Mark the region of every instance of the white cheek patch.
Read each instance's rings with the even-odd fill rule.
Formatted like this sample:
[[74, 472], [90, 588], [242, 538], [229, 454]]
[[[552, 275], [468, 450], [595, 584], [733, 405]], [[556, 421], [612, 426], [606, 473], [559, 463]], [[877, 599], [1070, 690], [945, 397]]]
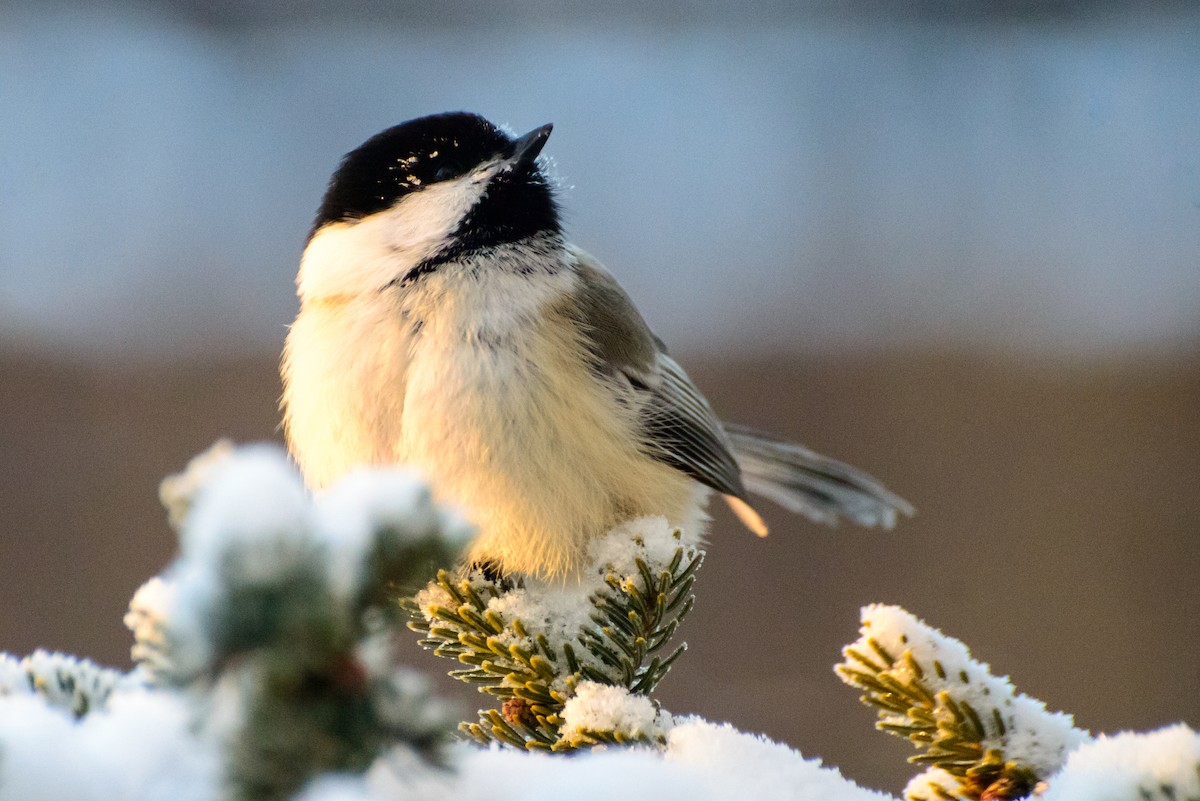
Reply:
[[420, 191], [410, 193], [390, 209], [372, 217], [380, 217], [384, 229], [382, 233], [387, 246], [399, 254], [413, 254], [414, 265], [435, 252], [483, 195], [495, 170], [478, 170], [458, 178], [429, 185]]
[[486, 191], [489, 182], [503, 166], [503, 162], [487, 162], [470, 173], [452, 180], [440, 182], [406, 195], [392, 207], [357, 221], [330, 224], [321, 229], [309, 243], [302, 257], [297, 279], [298, 293], [303, 300], [378, 291], [436, 253]]

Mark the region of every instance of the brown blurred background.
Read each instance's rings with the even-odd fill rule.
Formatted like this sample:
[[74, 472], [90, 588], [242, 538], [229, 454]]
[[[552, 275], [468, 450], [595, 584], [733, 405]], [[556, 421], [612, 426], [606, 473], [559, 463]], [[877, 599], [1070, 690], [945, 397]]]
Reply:
[[[775, 737], [869, 785], [899, 792], [910, 748], [870, 729], [874, 717], [831, 672], [866, 602], [897, 602], [965, 643], [1020, 688], [1096, 731], [1150, 728], [1181, 720], [1200, 727], [1200, 455], [1200, 199], [1197, 13], [1190, 6], [926, 3], [896, 9], [758, 3], [737, 14], [708, 5], [614, 4], [615, 23], [576, 5], [517, 4], [511, 18], [481, 2], [452, 20], [416, 6], [367, 4], [353, 13], [313, 0], [290, 17], [273, 4], [128, 6], [82, 22], [71, 3], [0, 5], [0, 103], [13, 111], [0, 130], [0, 609], [0, 649], [19, 654], [44, 646], [127, 666], [129, 639], [120, 619], [133, 590], [172, 558], [174, 542], [156, 498], [157, 482], [217, 439], [278, 440], [276, 355], [292, 308], [290, 277], [321, 186], [341, 153], [391, 121], [446, 108], [473, 107], [525, 129], [551, 118], [559, 125], [548, 149], [565, 178], [569, 228], [614, 269], [724, 417], [779, 432], [874, 472], [920, 510], [894, 531], [828, 530], [768, 509], [773, 535], [759, 542], [718, 509], [694, 613], [683, 630], [691, 649], [660, 688], [665, 706]], [[478, 703], [446, 679], [442, 689]], [[436, 676], [442, 666], [414, 654]]]

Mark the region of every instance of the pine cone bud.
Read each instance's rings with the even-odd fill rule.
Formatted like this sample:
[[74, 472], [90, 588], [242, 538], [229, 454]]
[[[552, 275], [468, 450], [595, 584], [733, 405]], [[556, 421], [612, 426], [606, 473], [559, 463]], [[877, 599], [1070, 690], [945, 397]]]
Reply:
[[507, 722], [514, 725], [520, 725], [530, 728], [536, 727], [537, 723], [529, 702], [521, 698], [511, 698], [503, 703], [501, 710], [502, 715]]

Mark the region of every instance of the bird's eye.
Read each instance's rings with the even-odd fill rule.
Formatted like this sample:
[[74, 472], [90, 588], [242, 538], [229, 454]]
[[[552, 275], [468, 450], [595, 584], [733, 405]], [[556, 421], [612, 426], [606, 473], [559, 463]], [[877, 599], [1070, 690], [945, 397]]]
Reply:
[[456, 176], [457, 172], [453, 165], [446, 163], [442, 163], [435, 171], [433, 175], [434, 181], [442, 181], [450, 179]]

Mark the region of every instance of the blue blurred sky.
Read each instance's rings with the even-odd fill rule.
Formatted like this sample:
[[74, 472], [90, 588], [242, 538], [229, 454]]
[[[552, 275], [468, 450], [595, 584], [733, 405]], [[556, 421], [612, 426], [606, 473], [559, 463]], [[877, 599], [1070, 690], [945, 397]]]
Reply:
[[294, 309], [292, 280], [302, 241], [328, 176], [343, 153], [377, 130], [413, 116], [450, 109], [471, 109], [522, 131], [551, 120], [557, 126], [545, 152], [555, 160], [572, 238], [608, 263], [661, 335], [678, 350], [761, 348], [815, 351], [919, 346], [988, 348], [1054, 356], [1171, 353], [1200, 341], [1200, 7], [1057, 17], [922, 15], [720, 14], [646, 25], [620, 16], [578, 24], [526, 14], [508, 24], [496, 12], [439, 26], [421, 18], [288, 14], [216, 26], [165, 5], [109, 8], [9, 3], [0, 11], [0, 341], [92, 354], [153, 357], [234, 349], [277, 350]]

